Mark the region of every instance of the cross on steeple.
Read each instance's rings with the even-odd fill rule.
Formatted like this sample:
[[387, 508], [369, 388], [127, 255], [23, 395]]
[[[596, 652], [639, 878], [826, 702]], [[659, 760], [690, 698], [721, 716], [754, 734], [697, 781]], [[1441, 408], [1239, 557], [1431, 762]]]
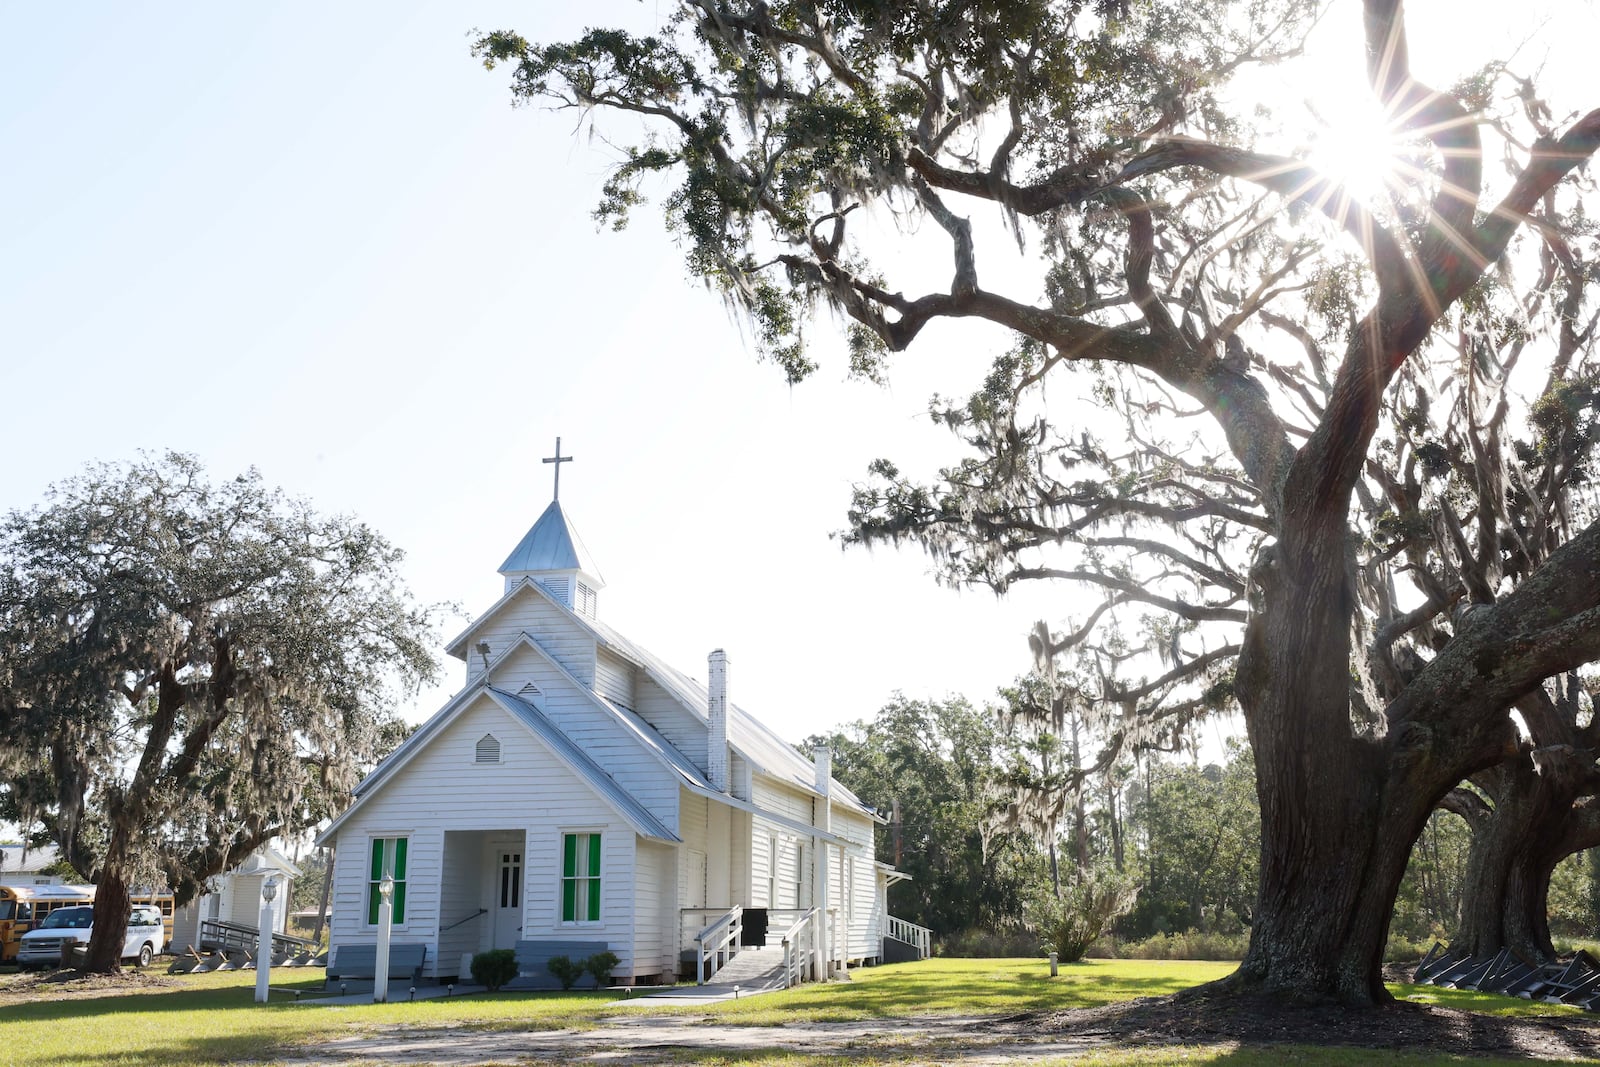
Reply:
[[555, 464], [555, 474], [553, 500], [559, 501], [559, 482], [560, 464], [573, 461], [574, 457], [570, 456], [563, 457], [560, 452], [561, 438], [556, 438], [555, 456], [543, 458], [542, 462], [546, 464]]

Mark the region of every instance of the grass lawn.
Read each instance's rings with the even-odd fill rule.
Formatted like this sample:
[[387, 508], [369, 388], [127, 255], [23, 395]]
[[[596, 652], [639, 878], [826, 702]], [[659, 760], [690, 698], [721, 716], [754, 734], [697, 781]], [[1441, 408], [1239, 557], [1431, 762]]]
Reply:
[[[102, 994], [66, 994], [24, 1001], [6, 995], [11, 983], [0, 977], [0, 1064], [39, 1067], [129, 1067], [133, 1065], [212, 1064], [268, 1058], [275, 1049], [406, 1026], [487, 1029], [555, 1029], [593, 1026], [604, 1007], [621, 995], [610, 992], [558, 994], [506, 993], [402, 1003], [326, 1007], [294, 1002], [291, 991], [322, 992], [321, 970], [312, 979], [287, 970], [285, 982], [274, 981], [271, 1005], [254, 1005], [254, 972], [233, 971], [171, 977], [172, 986]], [[404, 986], [390, 992], [404, 998]]]
[[1166, 994], [1226, 976], [1237, 964], [1222, 962], [1180, 961], [1093, 960], [1061, 966], [1059, 978], [1051, 979], [1044, 959], [968, 959], [939, 957], [916, 963], [890, 965], [853, 971], [851, 984], [805, 985], [783, 992], [694, 1010], [711, 1014], [718, 1023], [779, 1026], [790, 1022], [834, 1022], [919, 1015], [1005, 1015], [1070, 1007], [1091, 1007], [1136, 997]]
[[[600, 1027], [613, 1014], [639, 1011], [615, 1005], [615, 993], [497, 994], [382, 1005], [327, 1007], [293, 1002], [291, 990], [321, 990], [320, 972], [287, 972], [274, 985], [274, 1003], [265, 1007], [253, 1005], [254, 973], [228, 972], [167, 978], [159, 985], [76, 992], [72, 983], [40, 985], [0, 975], [0, 1063], [47, 1067], [128, 1067], [163, 1064], [209, 1065], [245, 1061], [264, 1063], [292, 1048], [404, 1027], [462, 1030], [533, 1030]], [[1091, 961], [1062, 967], [1060, 978], [1050, 979], [1043, 960], [935, 960], [856, 971], [852, 982], [810, 986], [707, 1008], [668, 1008], [664, 1013], [691, 1013], [719, 1025], [776, 1026], [784, 1023], [883, 1020], [888, 1041], [854, 1055], [801, 1056], [794, 1053], [678, 1051], [674, 1062], [745, 1067], [880, 1066], [938, 1063], [939, 1050], [919, 1041], [915, 1022], [902, 1023], [904, 1042], [894, 1041], [895, 1021], [921, 1015], [993, 1015], [1099, 1005], [1132, 997], [1163, 994], [1225, 975], [1232, 964], [1172, 961]], [[1170, 1064], [1215, 1064], [1230, 1067], [1287, 1063], [1334, 1067], [1369, 1067], [1376, 1060], [1418, 1067], [1441, 1064], [1523, 1062], [1364, 1050], [1277, 1047], [1265, 1050], [1212, 1046], [1099, 1051], [1062, 1059], [1029, 1059], [1030, 1067], [1140, 1067]], [[1396, 994], [1487, 1013], [1548, 1014], [1576, 1011], [1479, 994], [1401, 986]]]

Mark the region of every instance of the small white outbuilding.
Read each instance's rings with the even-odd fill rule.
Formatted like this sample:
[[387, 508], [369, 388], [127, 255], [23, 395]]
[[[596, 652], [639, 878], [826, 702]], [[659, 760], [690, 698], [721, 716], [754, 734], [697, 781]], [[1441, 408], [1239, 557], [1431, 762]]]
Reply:
[[279, 933], [288, 933], [289, 902], [293, 880], [302, 874], [297, 866], [274, 847], [269, 845], [259, 848], [234, 868], [208, 881], [205, 891], [174, 912], [171, 944], [177, 952], [202, 945], [201, 924], [207, 920], [256, 928], [260, 919], [262, 883], [269, 877], [276, 878], [278, 887], [272, 906], [274, 914], [273, 929]]

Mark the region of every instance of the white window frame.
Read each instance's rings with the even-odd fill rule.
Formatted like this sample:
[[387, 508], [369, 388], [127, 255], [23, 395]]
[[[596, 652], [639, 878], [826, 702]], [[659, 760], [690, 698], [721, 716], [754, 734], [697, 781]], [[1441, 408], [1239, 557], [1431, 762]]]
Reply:
[[[596, 928], [604, 925], [607, 920], [604, 893], [608, 879], [606, 857], [606, 841], [608, 829], [602, 826], [564, 827], [557, 832], [556, 843], [557, 892], [555, 898], [555, 925], [561, 928]], [[596, 918], [565, 918], [565, 884], [568, 877], [565, 872], [565, 844], [567, 836], [597, 836], [600, 842], [598, 871], [585, 874], [573, 874], [574, 882], [594, 879], [598, 884], [599, 899]], [[580, 913], [579, 894], [575, 886], [574, 916]], [[575, 851], [575, 861], [588, 850]]]
[[416, 880], [413, 876], [413, 849], [416, 834], [410, 830], [383, 830], [369, 832], [361, 859], [361, 883], [363, 887], [363, 909], [361, 915], [361, 930], [376, 931], [380, 924], [367, 922], [368, 916], [372, 914], [370, 893], [376, 892], [371, 881], [372, 844], [376, 840], [383, 840], [390, 843], [386, 851], [386, 869], [391, 870], [393, 857], [392, 844], [396, 839], [404, 838], [407, 842], [407, 859], [404, 879], [396, 879], [397, 883], [406, 885], [405, 921], [391, 922], [391, 930], [404, 930], [408, 928], [412, 908], [411, 887]]

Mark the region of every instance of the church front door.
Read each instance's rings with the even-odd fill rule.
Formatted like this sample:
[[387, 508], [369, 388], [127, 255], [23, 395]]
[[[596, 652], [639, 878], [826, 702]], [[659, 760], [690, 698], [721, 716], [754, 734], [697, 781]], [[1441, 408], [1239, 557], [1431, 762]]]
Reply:
[[493, 948], [514, 948], [521, 935], [523, 923], [525, 883], [522, 840], [520, 835], [515, 838], [500, 839], [491, 844], [493, 858], [492, 905], [491, 909]]

